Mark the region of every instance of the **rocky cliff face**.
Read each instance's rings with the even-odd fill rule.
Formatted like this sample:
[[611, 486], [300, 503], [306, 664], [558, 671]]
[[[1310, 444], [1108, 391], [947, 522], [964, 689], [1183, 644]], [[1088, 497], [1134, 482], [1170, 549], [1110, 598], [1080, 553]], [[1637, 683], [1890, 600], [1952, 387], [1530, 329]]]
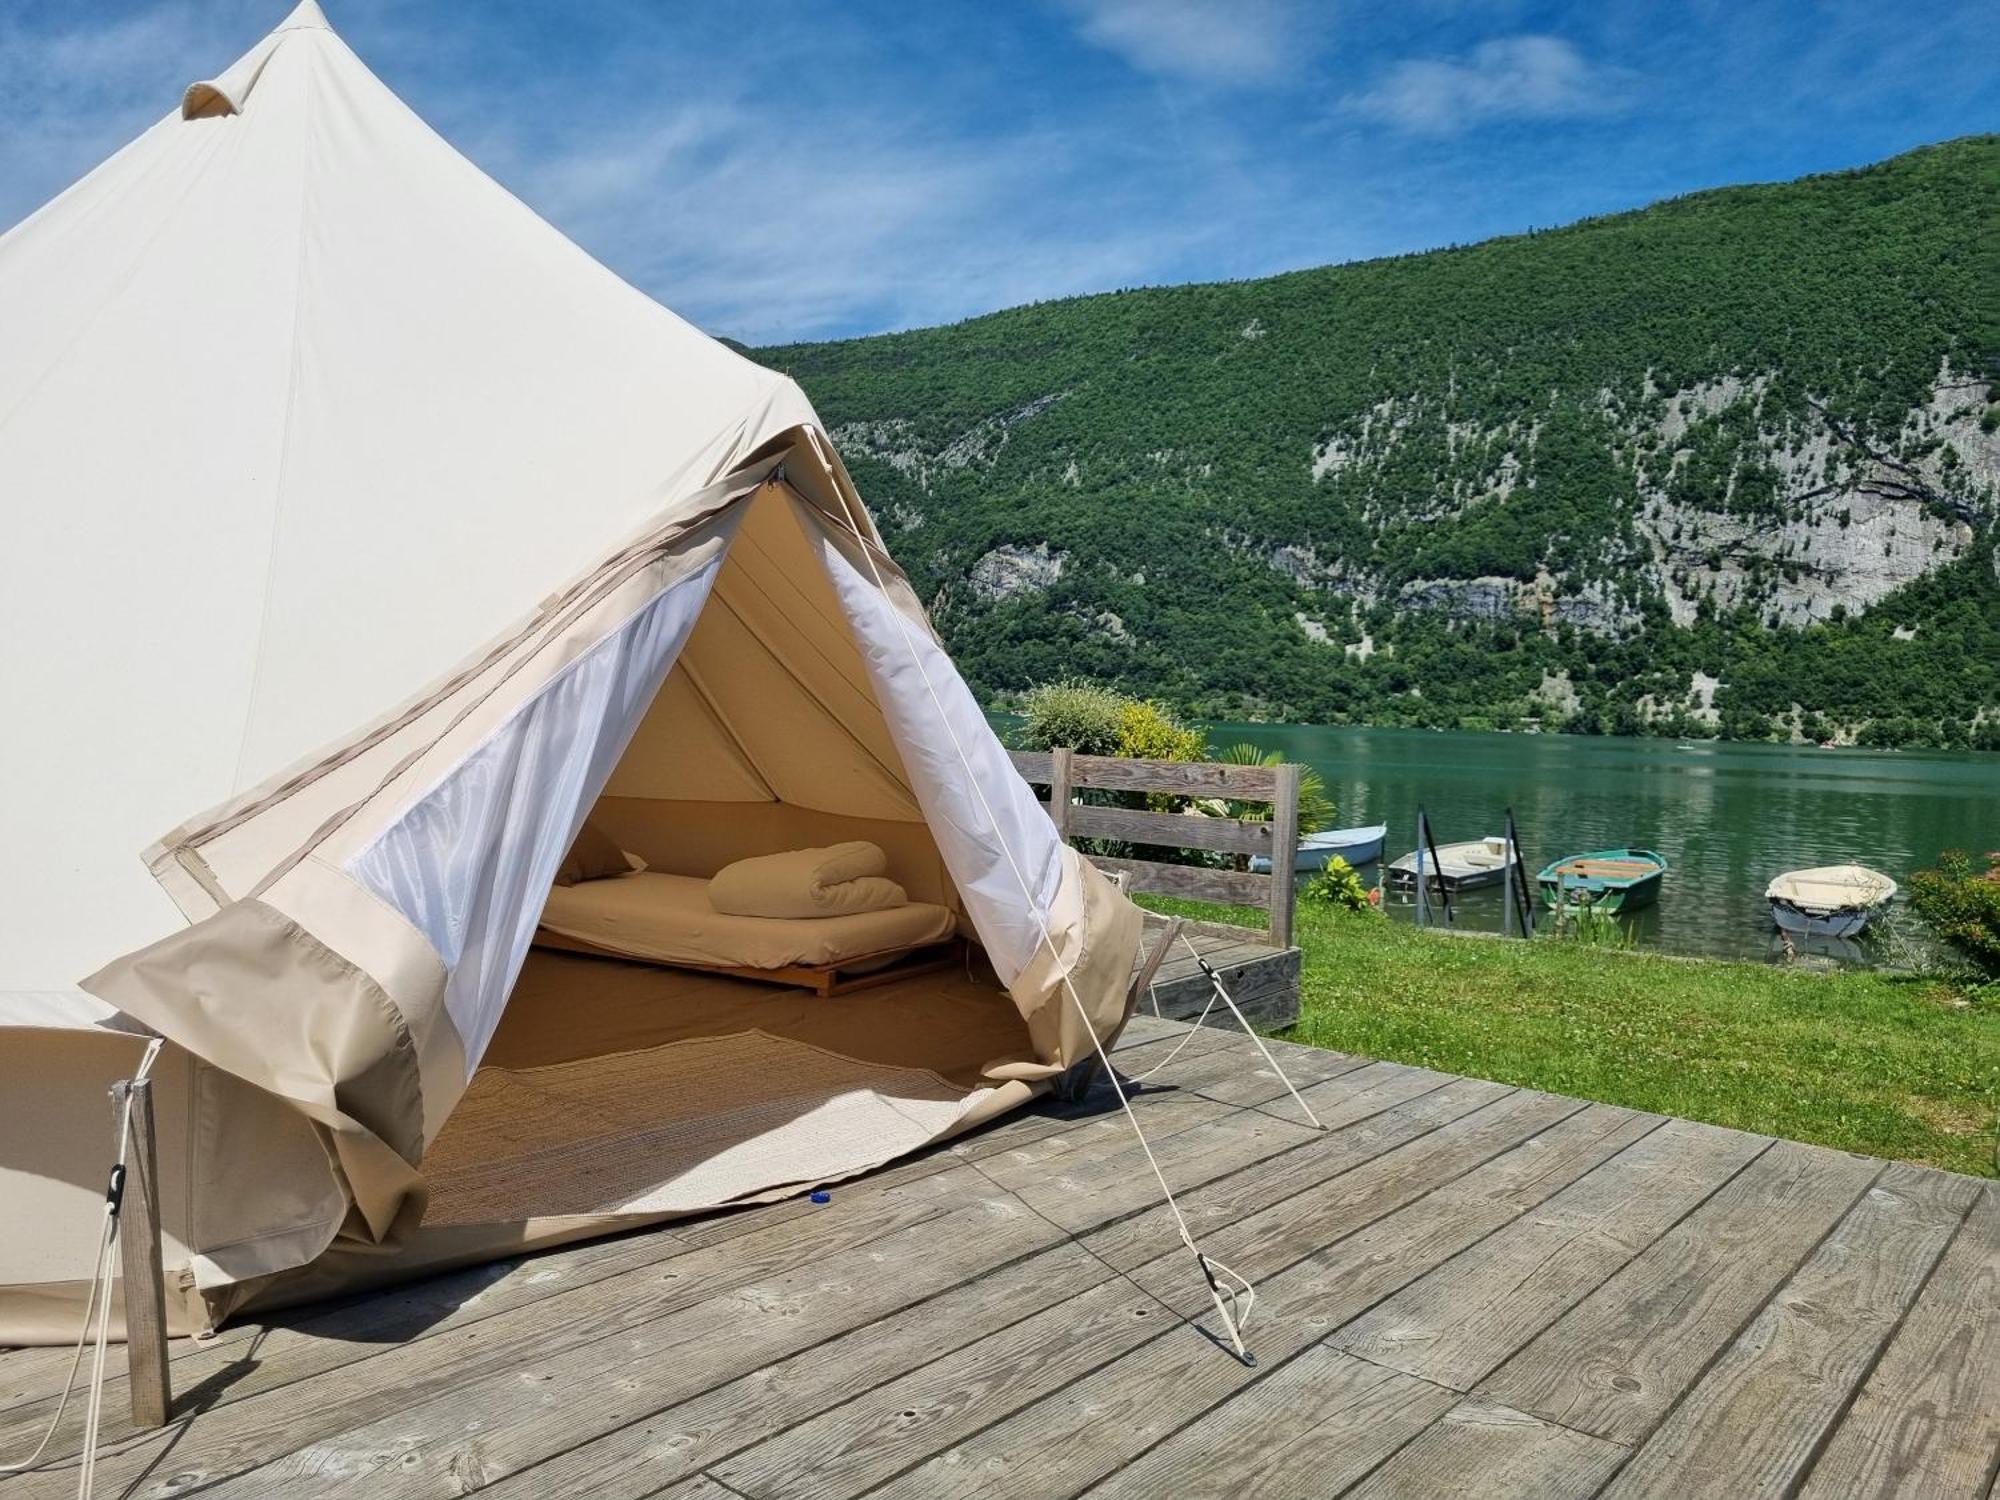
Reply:
[[[1464, 622], [1568, 623], [1600, 636], [1614, 636], [1639, 624], [1638, 598], [1663, 599], [1675, 624], [1691, 625], [1702, 609], [1755, 608], [1772, 628], [1794, 628], [1864, 610], [1973, 549], [1980, 526], [1994, 522], [2000, 485], [2000, 431], [1985, 417], [1994, 396], [1991, 382], [1946, 364], [1898, 430], [1870, 437], [1831, 417], [1809, 395], [1806, 420], [1767, 419], [1764, 408], [1772, 374], [1728, 375], [1667, 394], [1650, 389], [1631, 409], [1601, 391], [1597, 410], [1631, 489], [1603, 503], [1628, 508], [1632, 534], [1625, 547], [1608, 547], [1594, 563], [1627, 565], [1624, 593], [1594, 571], [1540, 571], [1530, 580], [1491, 575], [1396, 580], [1391, 572], [1353, 568], [1296, 544], [1267, 550], [1267, 565], [1304, 585], [1345, 591], [1370, 604], [1381, 598]], [[1484, 455], [1484, 461], [1428, 498], [1371, 507], [1377, 517], [1451, 524], [1538, 482], [1533, 470], [1540, 424], [1486, 427], [1442, 417], [1451, 453]], [[1401, 446], [1426, 427], [1418, 398], [1388, 398], [1373, 405], [1348, 432], [1315, 443], [1308, 463], [1315, 481], [1341, 474], [1351, 484], [1390, 491]], [[1689, 482], [1706, 449], [1728, 452], [1719, 474]]]

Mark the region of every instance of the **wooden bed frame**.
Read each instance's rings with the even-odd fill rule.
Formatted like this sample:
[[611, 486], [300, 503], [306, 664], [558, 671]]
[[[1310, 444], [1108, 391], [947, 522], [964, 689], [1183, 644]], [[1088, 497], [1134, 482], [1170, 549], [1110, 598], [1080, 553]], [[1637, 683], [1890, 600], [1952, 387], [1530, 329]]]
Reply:
[[[934, 943], [855, 956], [833, 964], [758, 968], [715, 966], [656, 959], [608, 948], [538, 927], [532, 940], [537, 947], [685, 971], [806, 989], [821, 998], [829, 998], [959, 966], [965, 962], [967, 943], [956, 936]], [[857, 970], [855, 965], [876, 965]]]

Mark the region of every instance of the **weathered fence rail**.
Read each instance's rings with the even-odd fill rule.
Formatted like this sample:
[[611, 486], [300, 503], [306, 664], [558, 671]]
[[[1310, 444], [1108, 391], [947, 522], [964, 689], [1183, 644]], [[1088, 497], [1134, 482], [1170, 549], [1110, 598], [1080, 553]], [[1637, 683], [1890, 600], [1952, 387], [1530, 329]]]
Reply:
[[[1172, 762], [1082, 755], [1062, 750], [1010, 752], [1017, 770], [1039, 793], [1062, 838], [1104, 838], [1134, 845], [1268, 856], [1271, 874], [1149, 860], [1090, 856], [1100, 868], [1126, 875], [1130, 889], [1189, 899], [1263, 908], [1268, 914], [1268, 930], [1225, 924], [1207, 924], [1286, 949], [1292, 945], [1294, 890], [1293, 854], [1298, 836], [1299, 765], [1251, 766], [1206, 762]], [[1269, 817], [1228, 817], [1078, 803], [1073, 796], [1079, 790], [1126, 792], [1268, 805]]]

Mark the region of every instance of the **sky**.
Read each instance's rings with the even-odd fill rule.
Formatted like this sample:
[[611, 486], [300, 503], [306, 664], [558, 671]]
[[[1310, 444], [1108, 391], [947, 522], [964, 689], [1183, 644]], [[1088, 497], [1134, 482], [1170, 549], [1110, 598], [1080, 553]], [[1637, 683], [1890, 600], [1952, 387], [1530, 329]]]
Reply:
[[[946, 322], [1024, 302], [1143, 285], [1241, 278], [1471, 241], [1633, 207], [1695, 189], [1859, 166], [1935, 140], [2000, 129], [2000, 55], [1991, 0], [1604, 0], [1571, 4], [1253, 0], [322, 0], [333, 26], [378, 74], [461, 150], [618, 273], [711, 332], [754, 343], [841, 337]], [[0, 0], [0, 225], [11, 225], [172, 108], [188, 81], [213, 76], [283, 18], [291, 0]]]

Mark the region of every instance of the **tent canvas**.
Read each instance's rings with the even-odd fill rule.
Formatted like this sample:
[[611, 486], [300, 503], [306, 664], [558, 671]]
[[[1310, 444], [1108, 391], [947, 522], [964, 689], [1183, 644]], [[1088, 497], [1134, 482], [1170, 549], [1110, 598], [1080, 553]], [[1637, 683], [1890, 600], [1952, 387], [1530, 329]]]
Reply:
[[[657, 1049], [669, 1088], [679, 1042], [757, 1031], [876, 1070], [928, 1071], [961, 1100], [937, 1132], [962, 1129], [1029, 1098], [1120, 1022], [1139, 913], [1057, 837], [942, 649], [802, 393], [622, 284], [451, 149], [369, 73], [308, 0], [249, 54], [0, 242], [0, 482], [13, 497], [0, 564], [7, 692], [35, 729], [0, 741], [5, 816], [0, 991], [0, 1343], [74, 1337], [108, 1149], [101, 1086], [129, 1072], [144, 1032], [169, 1039], [159, 1068], [169, 1265], [183, 1331], [241, 1311], [632, 1224], [656, 1209], [425, 1227], [425, 1162], [483, 1064], [522, 1071]], [[530, 949], [553, 872], [587, 814], [657, 869], [700, 878], [739, 856], [860, 837], [883, 845], [899, 882], [954, 912], [978, 954], [967, 970], [826, 1001], [764, 986]]]

